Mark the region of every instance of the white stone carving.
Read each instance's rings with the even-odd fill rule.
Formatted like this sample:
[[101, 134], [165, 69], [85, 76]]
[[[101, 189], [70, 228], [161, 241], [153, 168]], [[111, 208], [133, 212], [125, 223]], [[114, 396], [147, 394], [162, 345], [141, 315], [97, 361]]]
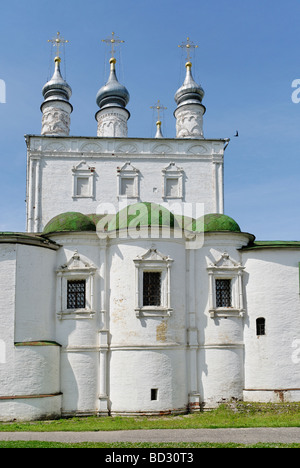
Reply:
[[131, 164], [131, 162], [127, 162], [120, 168], [119, 166], [117, 169], [117, 183], [118, 197], [119, 199], [126, 198], [133, 199], [137, 201], [139, 197], [139, 179], [140, 171]]
[[209, 148], [205, 145], [201, 145], [203, 144], [199, 145], [193, 145], [189, 148], [187, 152], [190, 154], [211, 154], [211, 148]]
[[163, 180], [162, 191], [164, 199], [183, 199], [183, 176], [184, 172], [182, 168], [177, 166], [173, 161], [167, 167], [162, 170]]
[[[245, 268], [239, 263], [232, 259], [227, 252], [224, 252], [218, 261], [209, 265], [207, 269], [209, 276], [209, 313], [211, 318], [220, 317], [243, 317], [245, 314], [243, 287], [243, 272]], [[232, 295], [232, 307], [217, 307], [216, 302], [216, 287], [215, 285], [216, 279], [227, 279], [231, 281]]]
[[84, 143], [79, 149], [80, 151], [85, 152], [93, 153], [94, 152], [101, 152], [102, 150], [102, 149], [101, 145], [95, 143], [91, 143], [87, 142], [88, 143]]
[[41, 135], [55, 135], [68, 136], [70, 132], [70, 113], [66, 110], [61, 108], [49, 106], [44, 106], [43, 112], [42, 123], [42, 128]]
[[172, 152], [172, 149], [170, 145], [162, 144], [157, 144], [159, 145], [155, 145], [152, 151], [157, 154], [162, 153], [163, 153], [167, 154]]
[[95, 190], [94, 184], [95, 178], [95, 168], [88, 165], [86, 161], [82, 161], [72, 168], [73, 182], [73, 195], [72, 193], [73, 198], [93, 198]]
[[130, 143], [123, 143], [116, 147], [116, 152], [123, 153], [137, 153], [137, 148], [134, 144]]
[[203, 120], [204, 106], [199, 106], [191, 105], [177, 108], [175, 112], [176, 122], [176, 138], [204, 138], [203, 131]]
[[[169, 255], [165, 255], [160, 252], [152, 245], [150, 249], [144, 254], [134, 259], [136, 270], [135, 287], [136, 285], [135, 296], [136, 301], [135, 308], [136, 315], [138, 318], [147, 317], [167, 317], [171, 315], [173, 311], [171, 304], [171, 266], [173, 262]], [[152, 271], [161, 273], [161, 306], [144, 306], [142, 302], [143, 282], [143, 271]]]
[[96, 118], [98, 122], [97, 132], [97, 136], [104, 137], [127, 137], [128, 132], [127, 121], [128, 117], [128, 113], [126, 110], [111, 108], [109, 109], [100, 111], [96, 114]]
[[[94, 279], [97, 269], [94, 264], [89, 263], [81, 257], [77, 250], [76, 250], [73, 255], [66, 264], [62, 265], [57, 271], [57, 290], [58, 292], [56, 308], [56, 313], [59, 320], [86, 319], [92, 318], [95, 314], [94, 305]], [[86, 305], [85, 309], [67, 309], [67, 284], [69, 280], [86, 280]]]

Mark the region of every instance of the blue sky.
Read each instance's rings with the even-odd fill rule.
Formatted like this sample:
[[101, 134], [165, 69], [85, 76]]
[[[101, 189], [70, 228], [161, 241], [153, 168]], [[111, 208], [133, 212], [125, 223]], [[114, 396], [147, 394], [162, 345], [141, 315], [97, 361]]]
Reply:
[[[24, 134], [39, 134], [41, 130], [41, 89], [49, 77], [51, 46], [47, 41], [59, 32], [70, 41], [66, 48], [66, 78], [73, 91], [71, 101], [74, 108], [71, 125], [71, 135], [96, 136], [96, 94], [107, 78], [107, 49], [101, 41], [114, 31], [124, 41], [117, 67], [118, 78], [128, 89], [131, 97], [128, 107], [132, 116], [128, 123], [130, 137], [154, 137], [155, 117], [150, 108], [159, 99], [166, 108], [163, 115], [163, 132], [165, 137], [175, 137], [174, 94], [182, 82], [184, 74], [184, 58], [178, 46], [189, 37], [198, 47], [193, 58], [193, 75], [205, 90], [204, 104], [207, 109], [204, 119], [204, 134], [206, 138], [232, 138], [225, 154], [225, 212], [239, 223], [243, 231], [251, 232], [260, 240], [300, 240], [299, 193], [300, 149], [300, 105], [292, 102], [292, 82], [300, 77], [300, 5], [298, 0], [184, 0], [121, 1], [85, 0], [25, 0], [12, 0], [1, 5], [0, 50], [0, 79], [6, 82], [6, 104], [0, 104], [0, 154], [1, 168], [0, 201], [0, 230], [25, 231], [26, 151]], [[239, 131], [239, 138], [234, 138], [235, 130]]]

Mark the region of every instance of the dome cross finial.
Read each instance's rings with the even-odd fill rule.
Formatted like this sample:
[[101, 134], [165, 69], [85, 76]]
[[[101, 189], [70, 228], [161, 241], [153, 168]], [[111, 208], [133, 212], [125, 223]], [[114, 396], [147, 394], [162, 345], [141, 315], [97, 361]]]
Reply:
[[160, 118], [160, 110], [164, 110], [168, 109], [160, 104], [160, 100], [158, 100], [156, 105], [154, 106], [149, 107], [152, 109], [156, 109], [157, 113], [157, 119], [158, 121], [162, 120]]
[[157, 111], [157, 120], [156, 125], [157, 129], [156, 133], [155, 138], [159, 138], [163, 137], [161, 130], [161, 125], [160, 112], [161, 110], [165, 110], [168, 108], [166, 107], [165, 107], [160, 104], [160, 100], [158, 100], [156, 105], [155, 106], [151, 106], [150, 108]]
[[53, 38], [48, 40], [49, 43], [50, 41], [53, 45], [53, 47], [56, 47], [56, 58], [60, 58], [60, 47], [61, 45], [69, 42], [70, 41], [66, 40], [65, 39], [60, 37], [60, 32], [57, 32], [57, 36]]
[[198, 47], [198, 45], [195, 45], [192, 41], [191, 42], [189, 37], [187, 37], [187, 41], [182, 43], [181, 45], [178, 45], [179, 48], [186, 49], [187, 58], [187, 62], [190, 62], [191, 60], [191, 49], [199, 48]]
[[102, 42], [104, 42], [109, 45], [110, 45], [111, 49], [111, 57], [114, 58], [115, 56], [115, 46], [121, 43], [123, 43], [126, 41], [120, 39], [116, 37], [114, 32], [112, 32], [112, 34], [110, 38], [102, 39]]

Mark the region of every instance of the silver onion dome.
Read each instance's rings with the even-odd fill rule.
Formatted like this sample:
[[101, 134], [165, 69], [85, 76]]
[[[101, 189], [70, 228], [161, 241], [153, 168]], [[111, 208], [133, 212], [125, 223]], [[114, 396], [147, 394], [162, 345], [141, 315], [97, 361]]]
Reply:
[[110, 62], [110, 74], [107, 83], [102, 87], [100, 89], [97, 94], [96, 99], [97, 104], [101, 109], [111, 107], [118, 107], [125, 108], [129, 101], [130, 97], [129, 93], [125, 86], [121, 85], [118, 80], [116, 74], [115, 67], [116, 59], [111, 57]]
[[63, 78], [61, 74], [60, 67], [61, 58], [56, 56], [54, 60], [55, 64], [55, 69], [54, 73], [52, 77], [44, 86], [42, 90], [42, 93], [44, 97], [44, 102], [55, 101], [59, 100], [68, 102], [72, 94], [72, 89], [68, 84]]
[[191, 70], [192, 64], [189, 60], [186, 64], [186, 76], [183, 84], [177, 91], [174, 98], [176, 102], [178, 107], [180, 107], [186, 104], [201, 104], [205, 93], [202, 87], [194, 81]]

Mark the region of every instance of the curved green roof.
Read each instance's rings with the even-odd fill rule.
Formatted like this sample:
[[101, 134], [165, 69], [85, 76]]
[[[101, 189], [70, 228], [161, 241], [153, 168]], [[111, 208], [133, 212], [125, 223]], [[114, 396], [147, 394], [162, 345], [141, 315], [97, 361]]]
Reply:
[[169, 210], [162, 206], [154, 203], [146, 202], [142, 202], [131, 205], [128, 205], [117, 213], [108, 223], [108, 231], [118, 230], [120, 229], [134, 227], [158, 226], [160, 227], [164, 226], [173, 228], [175, 224], [175, 217]]
[[200, 229], [201, 231], [208, 232], [242, 232], [239, 226], [234, 219], [226, 215], [222, 214], [214, 214], [207, 214], [197, 220], [197, 225], [199, 222]]
[[73, 232], [84, 231], [96, 231], [96, 227], [94, 221], [87, 216], [77, 212], [68, 212], [66, 213], [60, 214], [55, 217], [48, 222], [44, 229], [43, 234], [48, 234], [56, 232], [68, 232], [75, 231]]
[[180, 228], [200, 232], [242, 232], [239, 226], [231, 217], [221, 214], [207, 214], [197, 220], [183, 216], [174, 215], [166, 208], [155, 203], [145, 202], [141, 202], [135, 204], [126, 206], [115, 215], [96, 215], [94, 214], [84, 215], [78, 212], [68, 212], [60, 214], [50, 220], [44, 229], [43, 234], [48, 234], [58, 232], [73, 232], [96, 231], [96, 227], [99, 221], [105, 222], [105, 230], [111, 231], [133, 227], [148, 227], [153, 226], [174, 228], [176, 226]]

